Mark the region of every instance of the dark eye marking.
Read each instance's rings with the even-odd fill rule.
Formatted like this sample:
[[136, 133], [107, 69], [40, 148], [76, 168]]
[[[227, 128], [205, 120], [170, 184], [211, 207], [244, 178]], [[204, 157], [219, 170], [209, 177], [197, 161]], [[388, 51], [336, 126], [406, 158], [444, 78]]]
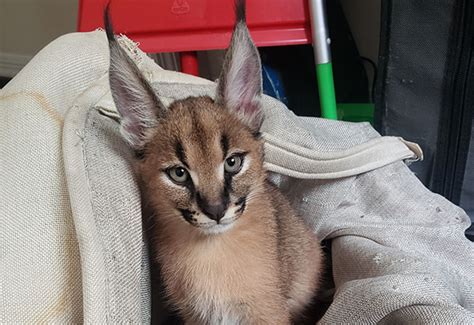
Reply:
[[247, 197], [245, 196], [240, 198], [234, 203], [238, 206], [240, 206], [238, 210], [235, 212], [240, 213], [241, 213], [245, 210], [246, 206], [246, 201]]
[[193, 218], [194, 212], [191, 211], [187, 209], [178, 209], [181, 213], [183, 217], [187, 222], [191, 223], [196, 221], [194, 217]]
[[221, 148], [223, 152], [223, 158], [224, 160], [227, 156], [228, 151], [229, 147], [229, 142], [228, 138], [224, 133], [221, 137], [220, 144], [221, 144]]
[[183, 165], [189, 169], [189, 164], [188, 166], [187, 162], [184, 149], [181, 143], [181, 142], [178, 141], [175, 146], [175, 152], [177, 157], [181, 162]]
[[225, 191], [230, 192], [232, 192], [233, 188], [232, 187], [232, 175], [228, 173], [224, 173], [224, 187]]
[[236, 205], [240, 205], [244, 204], [246, 200], [246, 196], [242, 196], [244, 197], [240, 197], [235, 203]]

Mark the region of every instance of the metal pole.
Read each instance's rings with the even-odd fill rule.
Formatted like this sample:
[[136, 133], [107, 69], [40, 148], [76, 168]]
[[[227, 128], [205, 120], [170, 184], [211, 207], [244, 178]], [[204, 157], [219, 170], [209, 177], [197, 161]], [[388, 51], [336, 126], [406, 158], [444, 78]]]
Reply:
[[309, 4], [311, 20], [312, 36], [316, 68], [321, 109], [321, 113], [322, 117], [330, 119], [337, 119], [337, 113], [333, 75], [331, 59], [330, 45], [331, 41], [329, 36], [325, 11], [325, 4], [324, 0], [309, 0]]

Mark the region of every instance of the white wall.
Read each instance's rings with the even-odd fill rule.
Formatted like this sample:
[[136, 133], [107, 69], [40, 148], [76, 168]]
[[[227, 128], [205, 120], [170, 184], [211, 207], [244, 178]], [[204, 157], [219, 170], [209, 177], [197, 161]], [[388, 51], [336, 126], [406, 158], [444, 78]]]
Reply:
[[24, 64], [42, 48], [51, 41], [59, 36], [76, 30], [76, 23], [78, 0], [0, 0], [0, 76], [12, 76], [18, 72]]

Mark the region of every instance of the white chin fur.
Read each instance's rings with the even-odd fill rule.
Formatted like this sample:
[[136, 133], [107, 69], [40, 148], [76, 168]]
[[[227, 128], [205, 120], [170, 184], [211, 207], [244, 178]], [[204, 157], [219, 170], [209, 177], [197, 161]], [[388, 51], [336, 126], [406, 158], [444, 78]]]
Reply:
[[238, 217], [235, 212], [240, 208], [236, 206], [232, 206], [226, 211], [224, 216], [221, 220], [219, 224], [205, 216], [204, 214], [200, 213], [196, 216], [199, 225], [195, 225], [201, 232], [207, 235], [211, 235], [220, 234], [225, 232], [231, 229], [236, 221], [237, 221]]
[[209, 227], [199, 227], [199, 230], [203, 233], [207, 235], [214, 235], [223, 233], [229, 230], [233, 227], [234, 223], [235, 222], [230, 222], [232, 223], [224, 224], [216, 224]]

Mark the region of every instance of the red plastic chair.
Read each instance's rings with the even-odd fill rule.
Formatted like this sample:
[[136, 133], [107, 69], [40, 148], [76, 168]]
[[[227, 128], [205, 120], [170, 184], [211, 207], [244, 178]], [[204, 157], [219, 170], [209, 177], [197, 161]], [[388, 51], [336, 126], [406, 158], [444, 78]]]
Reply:
[[[173, 52], [180, 52], [182, 72], [198, 75], [198, 68], [196, 51], [205, 50], [223, 49], [228, 46], [234, 21], [234, 0], [112, 0], [110, 10], [116, 32], [125, 34], [130, 38], [139, 43], [142, 50], [150, 53]], [[247, 0], [247, 22], [253, 39], [258, 47], [271, 46], [307, 44], [311, 43], [311, 32], [310, 19], [307, 0]], [[78, 31], [90, 31], [103, 26], [103, 11], [108, 0], [79, 0]]]
[[[222, 49], [228, 47], [234, 22], [234, 0], [113, 0], [110, 10], [116, 33], [124, 33], [130, 38], [139, 43], [142, 50], [149, 53], [180, 52], [181, 69], [184, 73], [199, 75], [196, 51]], [[307, 44], [312, 43], [312, 30], [318, 38], [314, 45], [315, 51], [322, 116], [326, 118], [337, 119], [332, 68], [330, 61], [329, 40], [326, 26], [323, 0], [247, 0], [247, 23], [254, 42], [258, 47]], [[79, 0], [78, 30], [83, 32], [90, 31], [103, 26], [103, 15], [104, 9], [109, 0]], [[310, 8], [312, 13], [314, 24], [311, 24]], [[311, 9], [307, 4], [311, 1]]]

